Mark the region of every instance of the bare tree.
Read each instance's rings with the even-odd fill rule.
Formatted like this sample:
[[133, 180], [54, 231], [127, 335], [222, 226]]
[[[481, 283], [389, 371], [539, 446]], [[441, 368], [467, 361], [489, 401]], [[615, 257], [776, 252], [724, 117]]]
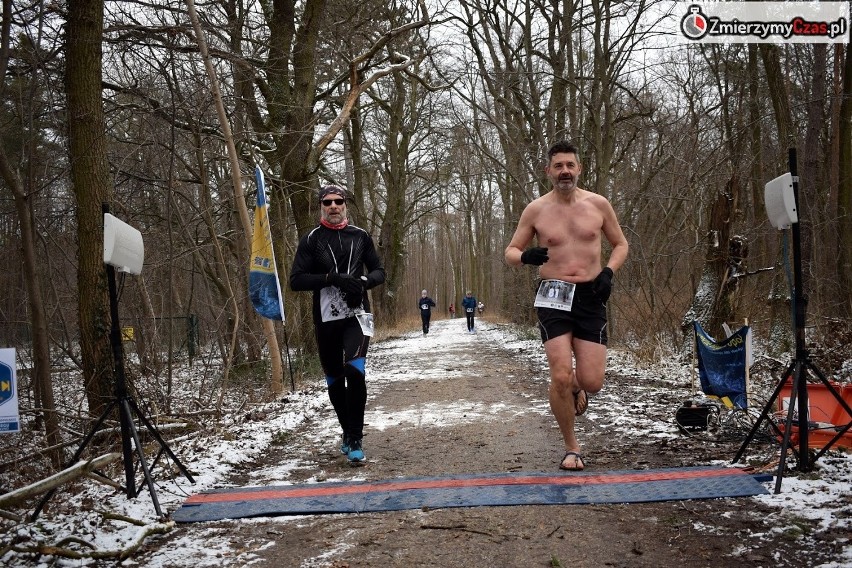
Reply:
[[[227, 115], [223, 104], [215, 71], [210, 61], [207, 47], [196, 11], [193, 0], [186, 0], [190, 17], [192, 22], [199, 48], [213, 91], [217, 112], [227, 147], [231, 172], [231, 177], [235, 192], [235, 198], [246, 242], [251, 241], [251, 235], [252, 231], [247, 208], [243, 194], [239, 160]], [[262, 325], [269, 349], [269, 353], [271, 364], [271, 388], [274, 393], [279, 393], [283, 391], [283, 368], [281, 354], [278, 344], [272, 320], [262, 318]], [[233, 354], [236, 332], [231, 344], [230, 353]], [[234, 326], [236, 331], [240, 321], [235, 320]], [[239, 309], [235, 308], [234, 313], [239, 315]], [[244, 258], [249, 258], [248, 250]]]
[[33, 345], [33, 372], [32, 377], [37, 399], [41, 408], [40, 414], [44, 419], [47, 446], [55, 449], [48, 453], [55, 468], [61, 467], [62, 462], [61, 455], [57, 448], [60, 442], [59, 431], [59, 423], [56, 411], [51, 373], [48, 326], [42, 292], [41, 279], [37, 269], [38, 263], [36, 256], [35, 231], [29, 197], [25, 191], [21, 179], [13, 169], [4, 150], [0, 146], [0, 173], [8, 186], [12, 191], [21, 226], [21, 242], [23, 250], [23, 269], [29, 303]]
[[[63, 460], [59, 449], [60, 437], [59, 420], [56, 412], [50, 362], [49, 330], [42, 286], [42, 277], [38, 269], [35, 219], [32, 201], [36, 196], [28, 193], [17, 169], [13, 167], [4, 147], [0, 144], [0, 175], [12, 193], [20, 226], [20, 234], [23, 259], [23, 279], [26, 287], [33, 347], [33, 366], [32, 381], [40, 411], [37, 415], [44, 420], [46, 447], [55, 449], [47, 452], [55, 469], [59, 468]], [[3, 20], [0, 32], [0, 77], [5, 77], [8, 66], [10, 50], [11, 0], [3, 0]], [[28, 162], [40, 161], [37, 152], [39, 132], [32, 132], [30, 141], [24, 144], [23, 157]], [[38, 72], [31, 72], [23, 89], [31, 101], [37, 100]], [[37, 69], [36, 50], [32, 50], [32, 69]], [[0, 86], [0, 100], [5, 95], [6, 85], [5, 80]], [[21, 117], [28, 122], [33, 121], [32, 111], [29, 117]]]

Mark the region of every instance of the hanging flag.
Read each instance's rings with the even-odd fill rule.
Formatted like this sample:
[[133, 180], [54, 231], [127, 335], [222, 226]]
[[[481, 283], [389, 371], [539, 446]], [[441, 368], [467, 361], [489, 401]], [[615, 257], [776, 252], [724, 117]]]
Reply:
[[285, 321], [284, 305], [274, 255], [271, 230], [269, 225], [268, 208], [266, 201], [264, 177], [260, 167], [256, 165], [255, 172], [258, 191], [255, 211], [249, 279], [249, 294], [255, 310], [262, 316], [269, 319]]
[[751, 335], [749, 326], [744, 326], [722, 341], [717, 341], [705, 331], [697, 320], [693, 322], [696, 336], [697, 359], [701, 389], [707, 396], [715, 396], [723, 400], [727, 397], [734, 406], [743, 409], [748, 407], [746, 373]]

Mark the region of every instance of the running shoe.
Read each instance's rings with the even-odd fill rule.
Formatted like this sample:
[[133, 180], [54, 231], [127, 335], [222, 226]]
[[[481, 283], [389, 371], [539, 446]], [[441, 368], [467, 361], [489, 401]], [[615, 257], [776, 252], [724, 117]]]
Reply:
[[340, 449], [341, 453], [345, 455], [348, 455], [350, 451], [350, 442], [347, 436], [344, 433]]
[[361, 463], [365, 461], [365, 455], [363, 451], [362, 446], [361, 440], [353, 440], [350, 442], [349, 451], [347, 457], [350, 464], [356, 465]]

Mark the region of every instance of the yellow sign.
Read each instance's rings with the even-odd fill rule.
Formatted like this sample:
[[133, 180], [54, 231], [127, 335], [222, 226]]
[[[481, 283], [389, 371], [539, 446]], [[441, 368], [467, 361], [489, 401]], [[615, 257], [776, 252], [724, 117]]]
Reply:
[[121, 331], [123, 341], [134, 341], [134, 327], [123, 327]]

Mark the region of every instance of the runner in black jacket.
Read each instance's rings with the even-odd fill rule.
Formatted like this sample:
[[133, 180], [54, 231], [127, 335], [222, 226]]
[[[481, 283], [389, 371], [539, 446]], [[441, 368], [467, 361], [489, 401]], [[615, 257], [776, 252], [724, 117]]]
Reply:
[[421, 316], [423, 333], [424, 335], [428, 334], [430, 325], [431, 313], [431, 308], [435, 307], [435, 303], [429, 296], [428, 298], [427, 290], [423, 289], [421, 293], [421, 297], [418, 301], [418, 307], [419, 307]]
[[369, 300], [366, 291], [385, 282], [385, 273], [371, 237], [365, 230], [348, 224], [345, 189], [334, 185], [322, 187], [320, 194], [321, 224], [300, 239], [290, 275], [290, 288], [295, 291], [313, 291], [313, 318], [320, 361], [326, 376], [329, 396], [343, 432], [342, 451], [353, 465], [357, 465], [365, 460], [362, 444], [364, 417], [367, 395], [365, 379], [365, 360], [370, 338], [364, 333], [355, 314], [369, 311]]

